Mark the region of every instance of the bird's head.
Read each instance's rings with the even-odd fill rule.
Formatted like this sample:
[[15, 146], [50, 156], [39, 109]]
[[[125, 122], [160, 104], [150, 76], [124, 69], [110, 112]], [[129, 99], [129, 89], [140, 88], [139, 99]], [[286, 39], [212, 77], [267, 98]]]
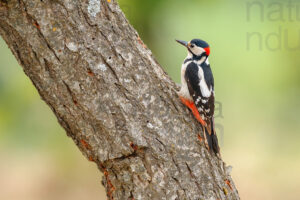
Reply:
[[199, 39], [194, 39], [189, 42], [184, 41], [180, 40], [175, 40], [179, 43], [186, 47], [191, 54], [197, 57], [202, 57], [203, 55], [208, 57], [210, 54], [210, 48], [207, 42], [204, 41]]

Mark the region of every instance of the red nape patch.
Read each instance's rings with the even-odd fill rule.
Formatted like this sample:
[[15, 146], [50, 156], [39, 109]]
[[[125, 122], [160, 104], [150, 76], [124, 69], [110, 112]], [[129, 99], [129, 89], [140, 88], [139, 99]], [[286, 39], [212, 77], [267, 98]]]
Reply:
[[205, 50], [207, 55], [209, 56], [210, 54], [210, 48], [208, 47], [203, 49]]

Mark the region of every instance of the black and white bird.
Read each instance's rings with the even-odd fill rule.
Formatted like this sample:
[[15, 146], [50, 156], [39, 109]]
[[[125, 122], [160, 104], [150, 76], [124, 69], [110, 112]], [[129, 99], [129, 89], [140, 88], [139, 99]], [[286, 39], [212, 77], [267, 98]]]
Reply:
[[211, 68], [209, 63], [208, 58], [210, 54], [210, 49], [209, 45], [205, 41], [198, 39], [194, 39], [189, 42], [184, 41], [180, 40], [175, 40], [179, 43], [186, 47], [188, 51], [188, 54], [184, 61], [182, 65], [181, 72], [181, 89], [178, 94], [181, 100], [192, 112], [196, 119], [200, 122], [203, 127], [205, 132], [204, 134], [206, 146], [215, 153], [219, 153], [218, 141], [214, 126], [214, 111], [215, 107], [214, 102], [215, 102], [214, 91], [214, 80]]

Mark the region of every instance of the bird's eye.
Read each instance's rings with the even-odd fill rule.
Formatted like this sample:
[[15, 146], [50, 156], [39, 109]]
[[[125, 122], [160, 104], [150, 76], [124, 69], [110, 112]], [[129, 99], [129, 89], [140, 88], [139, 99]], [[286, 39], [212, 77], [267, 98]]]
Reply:
[[194, 44], [191, 44], [190, 47], [193, 48], [194, 46]]

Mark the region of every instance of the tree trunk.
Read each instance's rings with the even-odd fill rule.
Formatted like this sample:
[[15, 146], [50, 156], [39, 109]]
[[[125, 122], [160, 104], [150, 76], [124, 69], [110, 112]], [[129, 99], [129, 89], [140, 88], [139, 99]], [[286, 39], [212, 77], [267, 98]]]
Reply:
[[176, 93], [177, 87], [155, 60], [150, 51], [143, 43], [136, 32], [130, 25], [115, 0], [0, 0], [0, 33], [24, 70], [26, 74], [32, 81], [44, 101], [48, 104], [55, 114], [59, 122], [87, 158], [96, 163], [104, 174], [103, 182], [109, 199], [155, 199], [178, 200], [189, 199], [196, 200], [239, 199], [238, 193], [234, 185], [227, 168], [220, 158], [208, 152], [202, 140], [203, 136], [200, 126], [188, 110], [180, 102]]

